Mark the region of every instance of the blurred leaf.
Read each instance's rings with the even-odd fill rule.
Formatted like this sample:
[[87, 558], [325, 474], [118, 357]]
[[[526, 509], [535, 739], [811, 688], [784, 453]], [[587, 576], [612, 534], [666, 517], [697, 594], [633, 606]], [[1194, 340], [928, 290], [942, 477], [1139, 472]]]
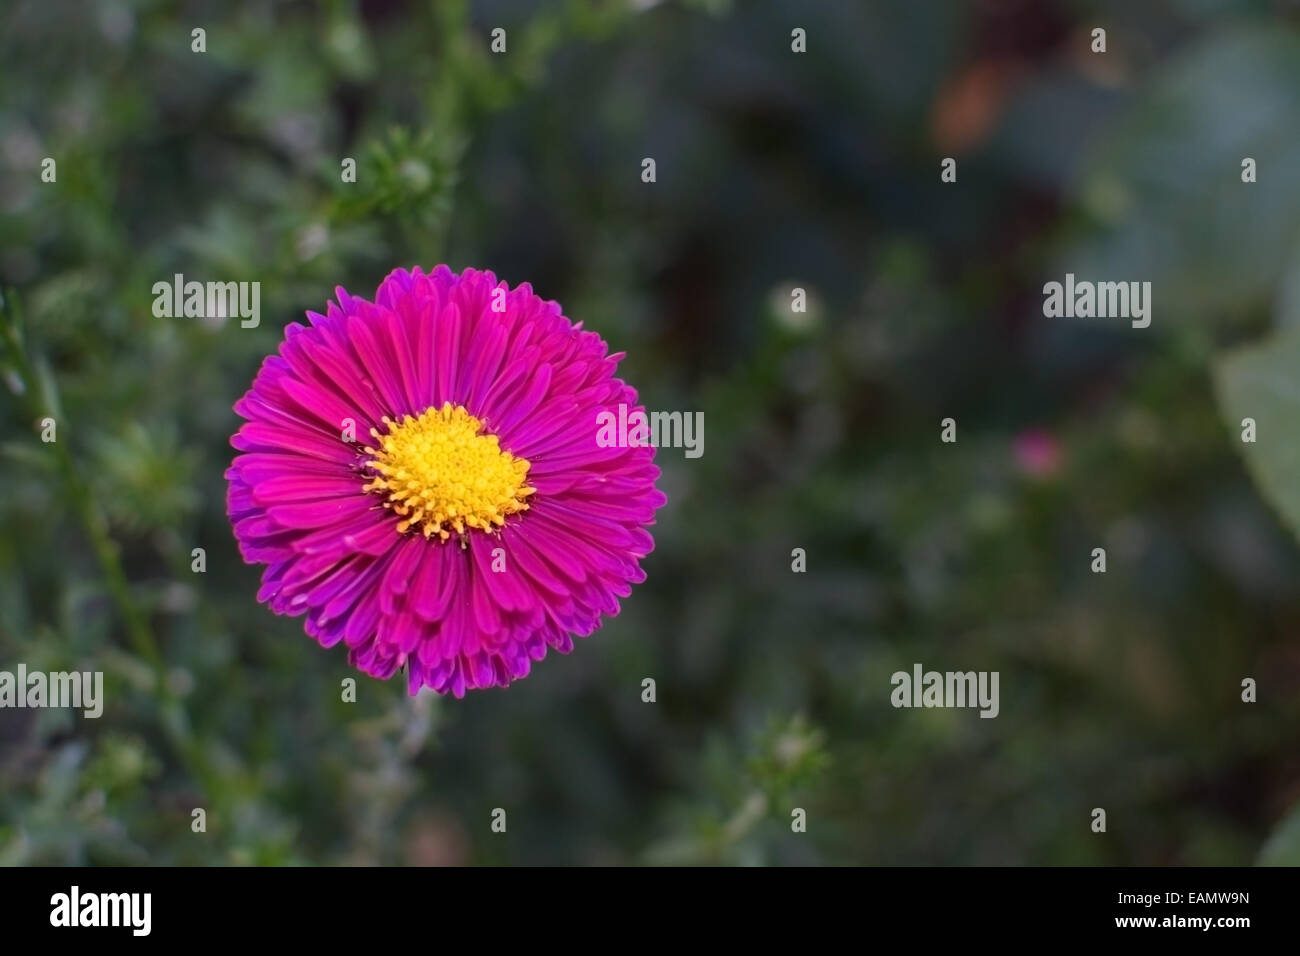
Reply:
[[13, 441], [0, 443], [0, 454], [16, 464], [33, 469], [37, 473], [49, 474], [57, 471], [58, 463], [50, 452], [48, 444]]
[[1260, 865], [1273, 866], [1300, 866], [1300, 803], [1295, 803], [1282, 819], [1262, 849], [1258, 861]]
[[[1300, 139], [1293, 134], [1300, 125], [1300, 37], [1273, 28], [1253, 27], [1214, 32], [1213, 38], [1163, 66], [1101, 142], [1082, 178], [1081, 201], [1100, 228], [1065, 256], [1063, 266], [1085, 278], [1152, 280], [1157, 322], [1178, 320], [1184, 310], [1197, 313], [1240, 306], [1268, 292], [1290, 259], [1300, 232], [1300, 190], [1295, 189], [1291, 172], [1300, 165]], [[1248, 156], [1257, 162], [1257, 183], [1242, 183], [1242, 160]]]
[[1234, 440], [1240, 441], [1243, 418], [1253, 418], [1256, 424], [1256, 442], [1241, 442], [1248, 467], [1263, 494], [1275, 507], [1293, 532], [1300, 537], [1300, 444], [1295, 441], [1295, 424], [1300, 415], [1300, 328], [1280, 333], [1261, 344], [1241, 348], [1227, 354], [1216, 363], [1215, 376], [1223, 410]]
[[193, 450], [182, 448], [175, 424], [170, 422], [147, 426], [139, 422], [131, 422], [117, 435], [101, 432], [94, 436], [94, 468], [92, 484], [111, 519], [122, 526], [135, 529], [174, 527], [199, 503], [192, 482], [198, 456]]

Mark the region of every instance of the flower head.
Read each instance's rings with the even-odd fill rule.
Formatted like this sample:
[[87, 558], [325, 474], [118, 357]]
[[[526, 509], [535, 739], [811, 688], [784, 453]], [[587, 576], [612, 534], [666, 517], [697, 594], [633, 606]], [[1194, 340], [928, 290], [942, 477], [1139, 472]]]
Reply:
[[277, 355], [269, 356], [235, 411], [246, 420], [231, 441], [239, 452], [228, 471], [228, 511], [243, 559], [265, 566], [258, 598], [278, 614], [304, 615], [306, 632], [327, 648], [344, 641], [354, 667], [382, 679], [405, 667], [411, 694], [425, 686], [460, 697], [467, 689], [507, 685], [553, 648], [567, 654], [574, 636], [588, 636], [645, 575], [638, 562], [654, 547], [646, 528], [666, 498], [655, 487], [654, 448], [647, 444], [606, 447], [596, 441], [600, 413], [637, 403], [635, 390], [613, 375], [621, 354], [610, 355], [600, 337], [567, 320], [556, 303], [541, 300], [526, 283], [512, 290], [490, 273], [437, 267], [431, 272], [396, 270], [383, 281], [371, 303], [339, 288], [324, 315], [309, 312], [310, 325], [291, 324]]
[[1041, 429], [1028, 429], [1016, 434], [1013, 443], [1013, 452], [1016, 463], [1022, 472], [1033, 478], [1044, 479], [1054, 477], [1061, 469], [1063, 453], [1059, 442], [1052, 433]]

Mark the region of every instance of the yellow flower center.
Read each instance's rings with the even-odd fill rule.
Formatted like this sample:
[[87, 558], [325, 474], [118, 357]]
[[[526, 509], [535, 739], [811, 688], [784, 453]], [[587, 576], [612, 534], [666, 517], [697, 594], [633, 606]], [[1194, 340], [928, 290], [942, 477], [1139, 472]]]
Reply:
[[530, 463], [501, 449], [496, 435], [484, 432], [484, 424], [462, 406], [446, 403], [440, 408], [431, 407], [418, 416], [405, 415], [399, 423], [383, 417], [388, 433], [381, 436], [375, 428], [370, 433], [379, 446], [363, 448], [370, 457], [365, 466], [372, 477], [363, 490], [387, 495], [383, 505], [404, 519], [396, 525], [400, 533], [419, 526], [427, 539], [435, 534], [445, 541], [453, 530], [462, 535], [467, 527], [486, 531], [504, 524], [506, 516], [529, 508], [524, 499], [536, 490], [526, 484]]

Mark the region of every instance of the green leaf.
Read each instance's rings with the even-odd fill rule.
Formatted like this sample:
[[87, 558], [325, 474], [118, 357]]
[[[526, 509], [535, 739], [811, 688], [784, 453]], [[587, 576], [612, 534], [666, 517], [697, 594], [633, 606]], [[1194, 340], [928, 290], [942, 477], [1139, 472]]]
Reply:
[[[1300, 139], [1293, 134], [1300, 125], [1300, 36], [1272, 28], [1249, 27], [1221, 33], [1163, 67], [1101, 139], [1101, 145], [1086, 163], [1079, 187], [1081, 205], [1096, 227], [1071, 249], [1061, 263], [1084, 279], [1151, 280], [1158, 326], [1162, 314], [1175, 321], [1188, 314], [1239, 308], [1264, 301], [1290, 263], [1300, 235], [1300, 190], [1295, 189], [1291, 171], [1300, 166]], [[1257, 163], [1257, 182], [1242, 182], [1242, 161], [1248, 157]]]
[[1296, 803], [1288, 812], [1280, 822], [1261, 850], [1258, 861], [1260, 865], [1273, 866], [1300, 866], [1300, 803]]
[[57, 471], [57, 462], [46, 444], [35, 444], [29, 441], [7, 441], [0, 444], [0, 456], [18, 465], [37, 473], [48, 474]]
[[1251, 418], [1256, 424], [1254, 442], [1240, 442], [1249, 469], [1263, 495], [1276, 509], [1294, 534], [1300, 537], [1300, 443], [1295, 440], [1296, 423], [1300, 421], [1300, 328], [1291, 327], [1260, 343], [1227, 352], [1215, 364], [1214, 375], [1221, 406], [1235, 440], [1241, 440], [1244, 419]]

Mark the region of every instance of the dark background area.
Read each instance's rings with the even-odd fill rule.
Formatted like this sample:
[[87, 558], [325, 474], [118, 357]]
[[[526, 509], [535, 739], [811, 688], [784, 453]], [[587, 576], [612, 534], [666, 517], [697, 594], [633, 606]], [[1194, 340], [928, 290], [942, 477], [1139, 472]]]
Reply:
[[[1300, 689], [1300, 527], [1296, 310], [1300, 288], [1300, 6], [1272, 1], [772, 3], [156, 2], [13, 0], [0, 7], [0, 272], [7, 344], [0, 414], [0, 669], [104, 670], [108, 704], [98, 721], [65, 711], [0, 710], [0, 863], [237, 863], [1242, 864], [1299, 861]], [[704, 412], [704, 457], [659, 450], [665, 493], [645, 582], [597, 634], [510, 688], [444, 700], [364, 677], [256, 602], [257, 570], [240, 563], [224, 511], [234, 403], [288, 324], [323, 306], [337, 284], [366, 297], [391, 268], [444, 262], [528, 283], [607, 339], [648, 408]], [[190, 279], [261, 282], [261, 325], [154, 316], [152, 286], [180, 272]], [[1042, 284], [1079, 278], [1153, 282], [1151, 328], [1113, 319], [1044, 319]], [[1001, 713], [890, 707], [891, 673], [926, 669], [999, 671]], [[53, 409], [59, 440], [42, 444], [38, 421]], [[1240, 442], [1243, 416], [1259, 420], [1258, 443]], [[356, 704], [339, 699], [343, 678], [359, 677]], [[507, 53], [489, 52], [492, 28], [507, 29]], [[791, 312], [791, 288], [808, 291], [809, 312]], [[957, 183], [940, 182], [942, 158], [957, 159]], [[958, 442], [940, 443], [942, 418], [956, 419]], [[340, 182], [342, 158], [357, 159], [357, 182]], [[790, 832], [793, 807], [807, 810], [807, 833]], [[1241, 182], [1242, 158], [1258, 161], [1258, 182]], [[1258, 703], [1241, 701], [1245, 677], [1259, 681]], [[489, 830], [496, 807], [508, 811], [508, 833]], [[1090, 50], [1092, 28], [1107, 29], [1106, 53]], [[1090, 572], [1095, 547], [1107, 549], [1107, 573]], [[42, 158], [57, 159], [57, 181], [41, 182]], [[807, 53], [791, 52], [793, 28], [807, 30]], [[655, 158], [657, 182], [641, 182], [642, 158]], [[807, 572], [791, 572], [793, 548], [806, 549]]]

